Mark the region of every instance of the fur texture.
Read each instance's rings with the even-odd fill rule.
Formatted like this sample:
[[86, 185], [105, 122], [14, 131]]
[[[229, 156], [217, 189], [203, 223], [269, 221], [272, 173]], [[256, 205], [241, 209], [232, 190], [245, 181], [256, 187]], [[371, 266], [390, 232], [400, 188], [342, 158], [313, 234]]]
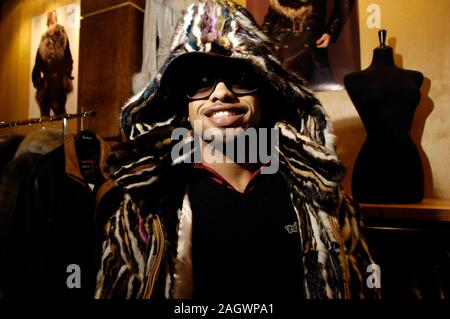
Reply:
[[312, 5], [310, 4], [302, 5], [301, 7], [297, 8], [293, 8], [280, 4], [279, 0], [270, 0], [270, 7], [272, 8], [279, 13], [289, 18], [294, 21], [295, 20], [299, 20], [302, 25], [306, 19], [312, 14], [313, 10]]
[[48, 153], [54, 149], [62, 144], [64, 140], [64, 136], [62, 131], [58, 129], [47, 128], [44, 130], [37, 130], [30, 133], [24, 138], [22, 142], [19, 146], [17, 150], [14, 159], [27, 152], [39, 154], [44, 155]]
[[[215, 53], [246, 61], [263, 77], [275, 103], [266, 106], [276, 111], [275, 126], [280, 129], [280, 144], [279, 148], [280, 168], [291, 192], [292, 203], [297, 214], [300, 228], [305, 276], [305, 294], [307, 298], [345, 298], [366, 296], [364, 275], [365, 267], [372, 262], [365, 243], [359, 232], [361, 221], [357, 208], [344, 193], [340, 185], [345, 170], [336, 156], [331, 126], [323, 108], [311, 92], [304, 88], [302, 79], [285, 70], [276, 56], [272, 45], [251, 16], [244, 8], [229, 0], [208, 0], [191, 5], [175, 32], [172, 45], [172, 52], [158, 75], [142, 93], [132, 98], [122, 111], [121, 120], [123, 132], [130, 140], [123, 150], [116, 154], [113, 178], [127, 193], [121, 207], [110, 220], [107, 226], [101, 268], [98, 275], [97, 298], [123, 297], [130, 298], [144, 298], [156, 295], [152, 291], [157, 284], [155, 276], [164, 281], [165, 297], [172, 299], [179, 233], [177, 231], [180, 220], [190, 167], [177, 159], [171, 160], [170, 151], [175, 142], [170, 137], [174, 127], [189, 127], [186, 116], [176, 108], [176, 102], [163, 90], [164, 76], [172, 61], [189, 52]], [[159, 251], [164, 242], [169, 244], [164, 249], [165, 273], [158, 276], [161, 264]], [[159, 226], [160, 221], [164, 234], [162, 243]], [[189, 138], [184, 143], [193, 143]]]
[[41, 116], [50, 116], [50, 109], [56, 115], [66, 114], [65, 105], [67, 98], [67, 94], [73, 91], [72, 75], [73, 63], [68, 37], [64, 29], [61, 25], [56, 25], [54, 31], [48, 31], [43, 35], [36, 55], [35, 64], [32, 71], [32, 79], [33, 85], [36, 89], [36, 101], [38, 102], [41, 112]]
[[39, 47], [39, 53], [44, 61], [50, 64], [55, 61], [62, 60], [64, 57], [65, 52], [68, 41], [68, 37], [63, 26], [57, 24], [53, 33], [46, 32], [42, 37]]

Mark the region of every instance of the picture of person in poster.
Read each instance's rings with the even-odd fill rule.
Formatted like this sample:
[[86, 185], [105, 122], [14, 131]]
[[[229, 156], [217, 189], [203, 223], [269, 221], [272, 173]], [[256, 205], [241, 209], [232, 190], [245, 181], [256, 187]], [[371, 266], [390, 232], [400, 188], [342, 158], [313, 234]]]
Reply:
[[43, 35], [39, 44], [32, 73], [32, 82], [35, 89], [36, 87], [36, 93], [35, 97], [41, 113], [41, 117], [50, 117], [50, 109], [56, 115], [66, 114], [66, 106], [67, 96], [73, 89], [72, 79], [74, 79], [72, 75], [73, 61], [67, 34], [63, 26], [57, 23], [57, 15], [55, 10], [47, 13], [47, 30]]
[[330, 66], [327, 49], [330, 44], [336, 41], [344, 25], [352, 10], [355, 0], [334, 0], [332, 11], [328, 14], [328, 1], [322, 0], [270, 0], [269, 10], [264, 19], [263, 29], [273, 40], [278, 53], [284, 65], [304, 78], [310, 88], [316, 91], [322, 91], [334, 86], [339, 86]]

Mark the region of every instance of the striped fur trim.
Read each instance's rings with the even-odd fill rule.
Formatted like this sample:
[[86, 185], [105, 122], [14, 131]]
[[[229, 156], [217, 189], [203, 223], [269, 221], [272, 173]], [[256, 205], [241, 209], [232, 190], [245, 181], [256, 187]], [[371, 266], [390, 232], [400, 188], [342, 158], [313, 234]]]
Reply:
[[270, 0], [270, 7], [282, 15], [286, 16], [286, 17], [291, 19], [293, 21], [300, 21], [302, 25], [306, 20], [306, 19], [312, 15], [313, 11], [313, 9], [312, 4], [309, 3], [302, 5], [298, 8], [294, 8], [287, 6], [285, 6], [279, 3], [279, 0]]

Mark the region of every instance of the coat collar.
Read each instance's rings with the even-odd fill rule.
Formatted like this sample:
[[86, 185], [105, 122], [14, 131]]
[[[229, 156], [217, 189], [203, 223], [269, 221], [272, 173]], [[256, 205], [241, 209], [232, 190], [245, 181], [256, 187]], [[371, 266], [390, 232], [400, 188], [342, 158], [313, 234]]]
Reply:
[[293, 20], [300, 20], [303, 22], [312, 14], [313, 10], [312, 4], [308, 2], [305, 3], [298, 8], [294, 8], [287, 6], [284, 5], [279, 2], [279, 0], [270, 0], [270, 7], [272, 8], [279, 13]]
[[[67, 175], [80, 182], [85, 183], [84, 177], [82, 176], [78, 159], [76, 151], [76, 140], [75, 142], [76, 134], [71, 134], [66, 138], [64, 142], [65, 162], [65, 171]], [[99, 166], [101, 170], [102, 175], [106, 181], [108, 180], [110, 175], [106, 168], [106, 160], [110, 154], [111, 151], [109, 146], [105, 142], [102, 138], [97, 135], [97, 139], [100, 143], [100, 155]]]
[[[64, 143], [65, 165], [65, 171], [68, 177], [86, 187], [86, 181], [81, 173], [80, 166], [76, 151], [76, 134], [71, 134], [65, 139]], [[100, 185], [95, 195], [96, 199], [96, 205], [98, 205], [102, 198], [112, 189], [116, 187], [116, 185], [110, 178], [110, 174], [107, 169], [106, 161], [111, 152], [111, 150], [109, 146], [100, 136], [96, 135], [97, 139], [100, 143], [100, 153], [99, 166], [103, 177], [105, 182]]]

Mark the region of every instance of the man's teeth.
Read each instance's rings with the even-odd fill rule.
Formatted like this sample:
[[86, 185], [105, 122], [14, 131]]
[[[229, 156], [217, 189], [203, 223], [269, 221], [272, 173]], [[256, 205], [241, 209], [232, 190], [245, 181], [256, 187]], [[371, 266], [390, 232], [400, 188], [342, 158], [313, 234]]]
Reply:
[[227, 111], [218, 111], [220, 112], [216, 112], [211, 115], [211, 118], [213, 118], [228, 117], [236, 115], [238, 113]]

